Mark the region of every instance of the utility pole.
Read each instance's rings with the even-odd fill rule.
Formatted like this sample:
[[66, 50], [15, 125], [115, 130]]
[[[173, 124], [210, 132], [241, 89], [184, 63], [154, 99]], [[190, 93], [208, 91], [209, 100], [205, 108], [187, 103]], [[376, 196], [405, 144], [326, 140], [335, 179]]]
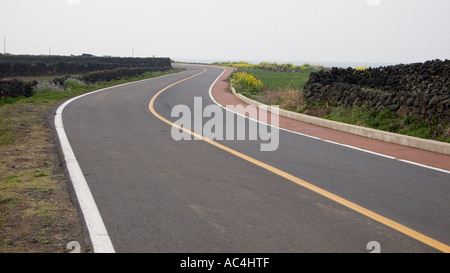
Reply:
[[49, 47], [49, 56], [51, 56], [51, 47]]
[[134, 59], [134, 48], [132, 48], [132, 56]]
[[6, 36], [4, 36], [4, 54], [6, 54]]

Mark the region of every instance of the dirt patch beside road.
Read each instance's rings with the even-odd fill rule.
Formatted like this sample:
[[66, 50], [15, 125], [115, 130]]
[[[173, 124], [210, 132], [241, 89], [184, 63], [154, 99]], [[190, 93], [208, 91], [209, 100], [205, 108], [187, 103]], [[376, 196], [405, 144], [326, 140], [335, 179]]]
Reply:
[[57, 152], [56, 143], [48, 114], [51, 108], [49, 104], [23, 103], [17, 103], [0, 107], [0, 253], [37, 253], [52, 253], [71, 252], [65, 248], [70, 241], [80, 242], [81, 252], [91, 252], [91, 246], [84, 231], [84, 226], [77, 208], [76, 200], [71, 193], [72, 187], [64, 174], [64, 170]]

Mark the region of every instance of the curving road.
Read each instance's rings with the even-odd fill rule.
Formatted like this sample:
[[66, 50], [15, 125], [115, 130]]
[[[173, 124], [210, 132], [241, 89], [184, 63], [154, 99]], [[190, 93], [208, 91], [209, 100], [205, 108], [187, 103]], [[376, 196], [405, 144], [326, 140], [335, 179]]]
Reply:
[[[279, 130], [279, 148], [274, 151], [260, 151], [261, 140], [230, 140], [216, 141], [222, 148], [200, 140], [173, 140], [171, 133], [172, 127], [166, 122], [175, 122], [180, 119], [170, 115], [176, 105], [186, 105], [194, 112], [194, 97], [202, 97], [202, 106], [215, 105], [207, 91], [224, 69], [210, 66], [185, 66], [187, 71], [110, 89], [85, 96], [68, 104], [63, 111], [64, 130], [83, 173], [116, 252], [367, 252], [368, 242], [378, 241], [382, 252], [432, 252], [447, 251], [450, 244], [450, 174], [397, 161], [285, 131]], [[284, 172], [325, 192], [321, 194], [282, 176], [279, 172]], [[329, 194], [359, 207], [354, 209], [337, 202]], [[382, 216], [384, 221], [378, 221], [364, 214], [362, 210]], [[259, 166], [254, 162], [265, 164], [276, 171]], [[233, 152], [248, 156], [250, 160], [237, 156]], [[391, 225], [402, 225], [398, 230]], [[416, 235], [409, 236], [406, 229]]]

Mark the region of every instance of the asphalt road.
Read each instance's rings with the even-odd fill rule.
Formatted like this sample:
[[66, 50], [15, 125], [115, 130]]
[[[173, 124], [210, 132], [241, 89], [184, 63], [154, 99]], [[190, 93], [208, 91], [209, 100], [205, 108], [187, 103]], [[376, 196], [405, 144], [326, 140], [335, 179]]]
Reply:
[[[171, 133], [171, 126], [155, 116], [149, 109], [149, 103], [156, 93], [170, 85], [206, 70], [202, 74], [178, 83], [160, 93], [154, 102], [154, 111], [174, 123], [178, 117], [171, 117], [171, 111], [177, 105], [186, 105], [193, 109], [195, 97], [202, 97], [203, 107], [214, 104], [208, 93], [210, 86], [224, 69], [212, 67], [187, 66], [187, 71], [111, 89], [80, 98], [67, 105], [63, 113], [65, 131], [89, 186], [116, 252], [364, 252], [368, 253], [367, 244], [372, 241], [379, 242], [381, 252], [440, 252], [433, 247], [299, 185], [215, 146], [200, 140], [173, 140]], [[446, 245], [450, 245], [450, 174], [405, 163], [284, 131], [279, 131], [279, 149], [268, 152], [260, 151], [260, 140], [223, 140], [218, 143], [301, 179]]]

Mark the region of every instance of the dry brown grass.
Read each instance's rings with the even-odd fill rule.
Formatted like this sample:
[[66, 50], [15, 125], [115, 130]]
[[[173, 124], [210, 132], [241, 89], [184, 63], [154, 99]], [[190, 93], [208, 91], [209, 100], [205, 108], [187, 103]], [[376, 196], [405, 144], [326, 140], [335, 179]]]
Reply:
[[0, 146], [0, 253], [22, 253], [37, 252], [42, 253], [67, 252], [66, 245], [71, 241], [79, 241], [83, 246], [83, 252], [88, 251], [88, 247], [85, 247], [79, 214], [70, 197], [70, 182], [65, 179], [53, 139], [52, 130], [45, 121], [44, 117], [49, 109], [49, 105], [25, 103], [18, 103], [0, 107], [0, 118], [3, 122], [0, 125], [6, 128], [3, 132], [7, 136]]
[[279, 105], [280, 108], [294, 111], [303, 107], [304, 107], [305, 103], [301, 90], [294, 90], [288, 89], [286, 90], [275, 91], [273, 90], [267, 90], [264, 94], [257, 96], [257, 100], [265, 104], [272, 105]]

